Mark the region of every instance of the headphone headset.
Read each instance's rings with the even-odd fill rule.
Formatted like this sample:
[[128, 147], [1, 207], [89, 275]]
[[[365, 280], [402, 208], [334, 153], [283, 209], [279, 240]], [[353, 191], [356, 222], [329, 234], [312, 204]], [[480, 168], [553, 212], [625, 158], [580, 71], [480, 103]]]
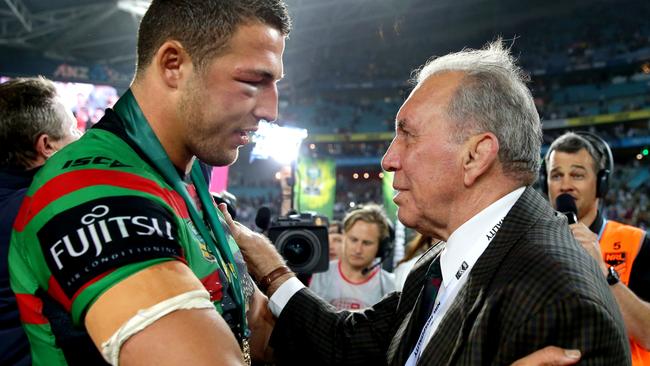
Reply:
[[395, 235], [395, 231], [392, 224], [388, 219], [386, 221], [388, 228], [388, 235], [380, 240], [379, 246], [376, 257], [379, 257], [383, 259], [387, 258], [391, 254], [393, 250]]
[[[609, 189], [609, 180], [614, 168], [613, 155], [610, 147], [606, 141], [597, 135], [593, 133], [585, 131], [574, 131], [575, 134], [583, 138], [592, 149], [599, 156], [591, 158], [596, 158], [599, 169], [597, 173], [596, 190], [596, 198], [604, 198]], [[540, 179], [540, 189], [548, 196], [548, 180], [546, 163], [552, 151], [551, 152], [550, 146], [541, 164]]]

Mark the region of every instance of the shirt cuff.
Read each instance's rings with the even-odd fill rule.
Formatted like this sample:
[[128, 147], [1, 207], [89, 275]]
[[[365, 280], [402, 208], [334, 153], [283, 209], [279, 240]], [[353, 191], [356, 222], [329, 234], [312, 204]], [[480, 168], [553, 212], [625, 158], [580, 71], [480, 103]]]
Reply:
[[271, 297], [268, 306], [270, 310], [275, 317], [279, 317], [282, 311], [292, 297], [296, 293], [305, 287], [303, 283], [296, 277], [292, 277], [284, 282], [274, 293]]

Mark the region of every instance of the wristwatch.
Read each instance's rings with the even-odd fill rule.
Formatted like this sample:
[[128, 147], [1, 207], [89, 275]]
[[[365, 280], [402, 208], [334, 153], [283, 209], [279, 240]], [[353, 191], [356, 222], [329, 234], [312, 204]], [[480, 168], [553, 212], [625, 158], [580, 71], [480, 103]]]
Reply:
[[612, 265], [608, 269], [607, 277], [606, 277], [608, 285], [612, 286], [620, 282], [620, 277], [618, 273]]

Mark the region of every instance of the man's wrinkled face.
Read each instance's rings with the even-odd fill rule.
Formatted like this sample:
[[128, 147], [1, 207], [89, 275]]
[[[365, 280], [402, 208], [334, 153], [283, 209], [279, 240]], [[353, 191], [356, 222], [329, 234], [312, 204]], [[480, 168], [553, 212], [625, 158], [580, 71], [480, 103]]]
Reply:
[[285, 44], [285, 38], [280, 31], [268, 25], [257, 22], [250, 22], [239, 25], [222, 54], [218, 55], [204, 70], [195, 70], [184, 87], [184, 93], [178, 109], [178, 119], [185, 122], [185, 144], [190, 154], [211, 165], [224, 166], [233, 163], [238, 155], [238, 149], [250, 141], [250, 135], [256, 131], [260, 120], [274, 121], [277, 117], [278, 109], [278, 92], [276, 83], [283, 75], [282, 57]]
[[405, 226], [413, 228], [421, 232], [427, 232], [427, 228], [447, 226], [449, 211], [446, 207], [452, 207], [462, 184], [462, 165], [461, 144], [456, 142], [455, 122], [448, 115], [448, 106], [464, 74], [459, 72], [446, 72], [430, 76], [416, 87], [400, 109], [396, 118], [396, 134], [382, 161], [383, 170], [394, 172], [393, 188], [397, 191], [394, 200], [398, 207], [398, 218]]

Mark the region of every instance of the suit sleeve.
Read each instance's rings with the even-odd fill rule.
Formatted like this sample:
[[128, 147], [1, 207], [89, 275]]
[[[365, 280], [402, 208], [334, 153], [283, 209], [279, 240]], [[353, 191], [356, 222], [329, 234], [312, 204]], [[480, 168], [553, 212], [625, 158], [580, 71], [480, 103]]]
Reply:
[[603, 305], [588, 299], [574, 297], [555, 302], [544, 307], [522, 324], [515, 326], [513, 332], [502, 334], [502, 340], [493, 363], [495, 365], [508, 365], [517, 360], [546, 346], [553, 345], [570, 349], [579, 349], [582, 354], [580, 365], [631, 365], [631, 361], [628, 340], [619, 315], [610, 313]]
[[372, 365], [386, 365], [386, 352], [394, 332], [395, 316], [400, 294], [392, 293], [375, 305], [360, 312], [336, 311], [334, 307], [320, 299], [310, 289], [303, 289], [293, 296], [278, 319], [271, 337], [271, 342], [278, 365], [340, 365], [349, 366]]

